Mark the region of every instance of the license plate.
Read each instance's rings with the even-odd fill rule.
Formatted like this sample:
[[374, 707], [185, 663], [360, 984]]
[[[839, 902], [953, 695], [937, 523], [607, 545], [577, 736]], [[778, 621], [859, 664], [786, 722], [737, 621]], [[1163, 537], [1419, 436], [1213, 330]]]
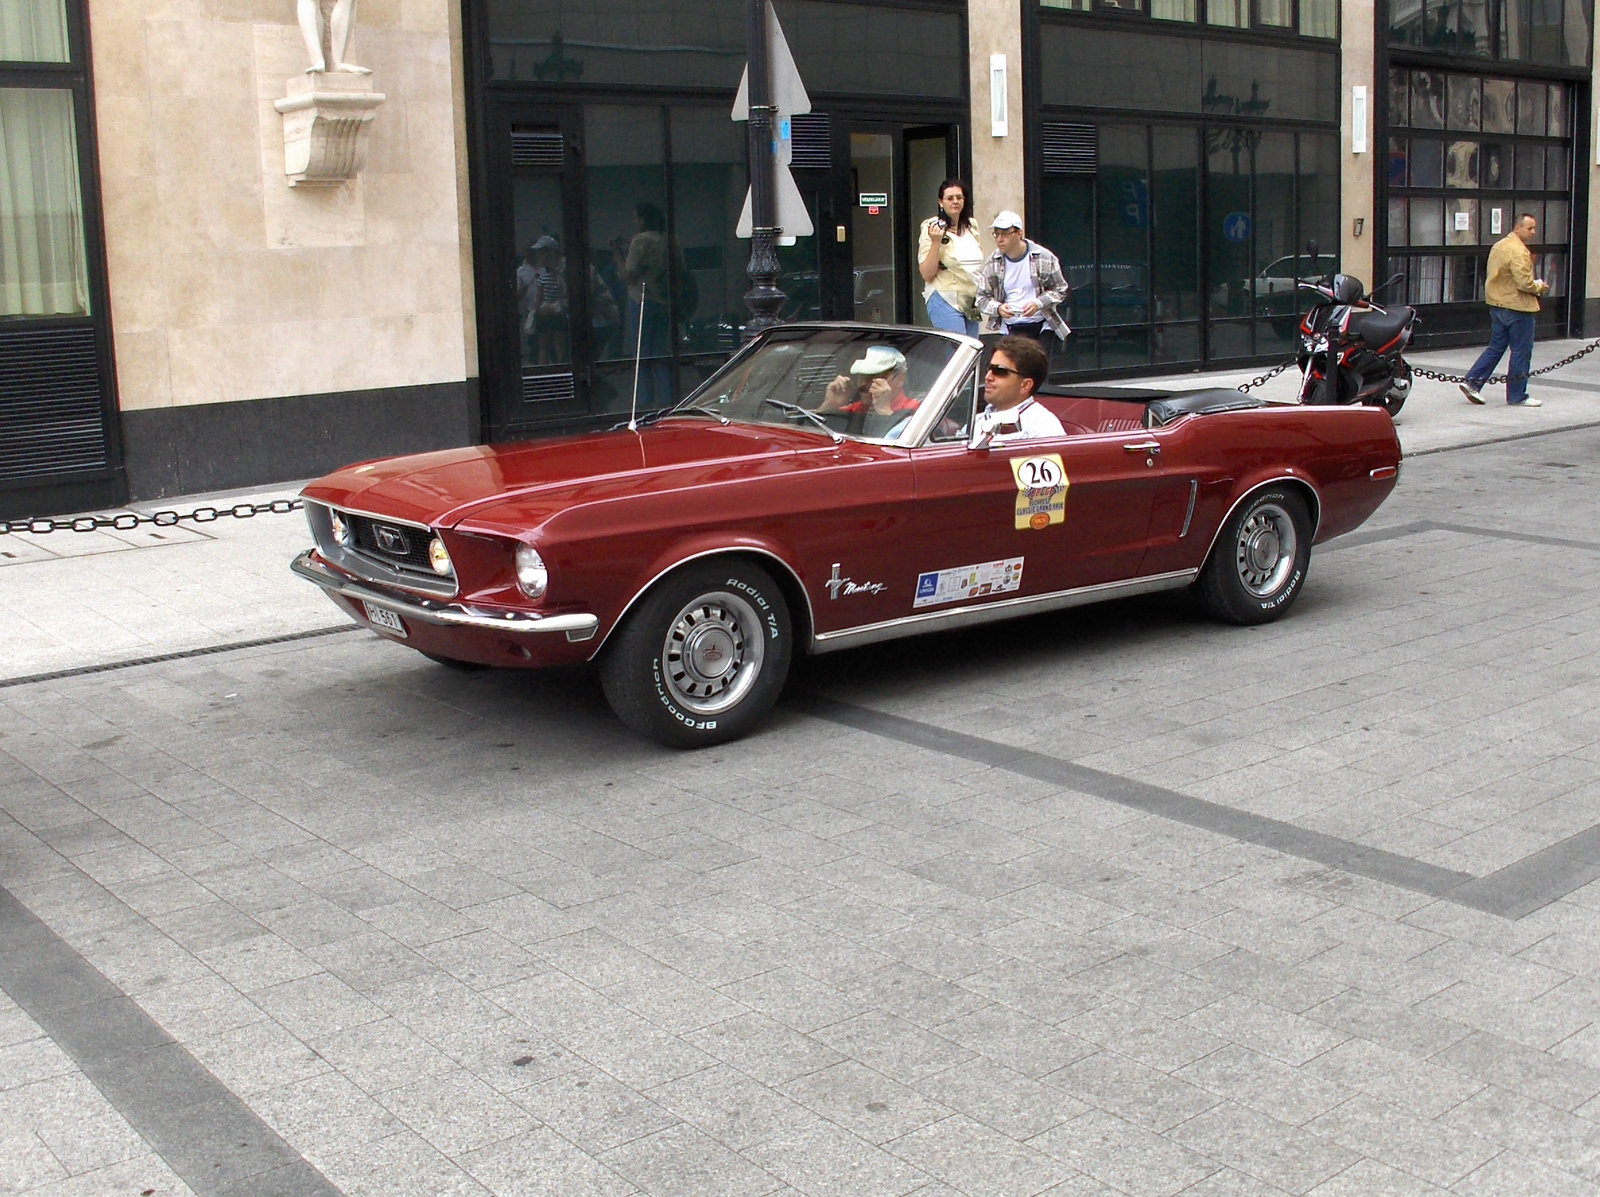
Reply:
[[374, 605], [369, 602], [363, 603], [368, 620], [375, 626], [403, 638], [409, 636], [400, 616], [393, 612]]

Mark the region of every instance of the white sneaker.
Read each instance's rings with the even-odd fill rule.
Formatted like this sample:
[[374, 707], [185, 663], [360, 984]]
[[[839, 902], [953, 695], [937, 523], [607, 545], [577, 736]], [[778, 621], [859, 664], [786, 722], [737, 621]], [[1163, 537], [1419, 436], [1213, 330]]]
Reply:
[[1476, 405], [1483, 405], [1485, 402], [1479, 390], [1467, 382], [1459, 383], [1459, 388], [1468, 401]]
[[1532, 408], [1542, 407], [1542, 401], [1534, 397], [1529, 397], [1519, 403], [1508, 403], [1509, 406], [1529, 407]]

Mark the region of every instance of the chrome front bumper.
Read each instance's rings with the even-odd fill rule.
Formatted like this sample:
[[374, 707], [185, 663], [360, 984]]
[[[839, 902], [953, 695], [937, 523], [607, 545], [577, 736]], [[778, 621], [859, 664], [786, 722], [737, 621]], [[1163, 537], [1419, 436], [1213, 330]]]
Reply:
[[592, 614], [543, 615], [523, 612], [489, 612], [471, 608], [462, 604], [399, 596], [367, 586], [315, 560], [309, 549], [290, 563], [294, 573], [314, 583], [331, 595], [336, 595], [354, 602], [367, 603], [417, 621], [448, 627], [458, 627], [513, 634], [565, 634], [567, 641], [575, 643], [591, 640], [598, 630], [599, 618]]

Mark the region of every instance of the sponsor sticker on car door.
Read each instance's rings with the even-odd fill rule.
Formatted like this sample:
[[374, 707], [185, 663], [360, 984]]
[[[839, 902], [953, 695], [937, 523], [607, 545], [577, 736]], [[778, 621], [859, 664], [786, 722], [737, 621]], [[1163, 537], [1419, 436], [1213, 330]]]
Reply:
[[913, 607], [917, 608], [1020, 590], [1024, 558], [1016, 557], [920, 574], [917, 581]]
[[1015, 529], [1020, 530], [1039, 530], [1064, 522], [1065, 505], [1069, 484], [1062, 458], [1058, 453], [1010, 459], [1010, 465], [1017, 488], [1015, 511]]

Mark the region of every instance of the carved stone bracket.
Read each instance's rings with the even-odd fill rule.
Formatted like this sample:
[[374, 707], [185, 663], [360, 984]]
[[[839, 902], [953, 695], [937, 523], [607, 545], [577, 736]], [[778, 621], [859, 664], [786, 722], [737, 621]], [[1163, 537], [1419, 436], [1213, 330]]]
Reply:
[[357, 175], [364, 165], [367, 128], [387, 96], [372, 89], [369, 75], [338, 72], [315, 72], [287, 80], [287, 97], [273, 102], [283, 119], [285, 148], [285, 170], [291, 186], [335, 186]]

